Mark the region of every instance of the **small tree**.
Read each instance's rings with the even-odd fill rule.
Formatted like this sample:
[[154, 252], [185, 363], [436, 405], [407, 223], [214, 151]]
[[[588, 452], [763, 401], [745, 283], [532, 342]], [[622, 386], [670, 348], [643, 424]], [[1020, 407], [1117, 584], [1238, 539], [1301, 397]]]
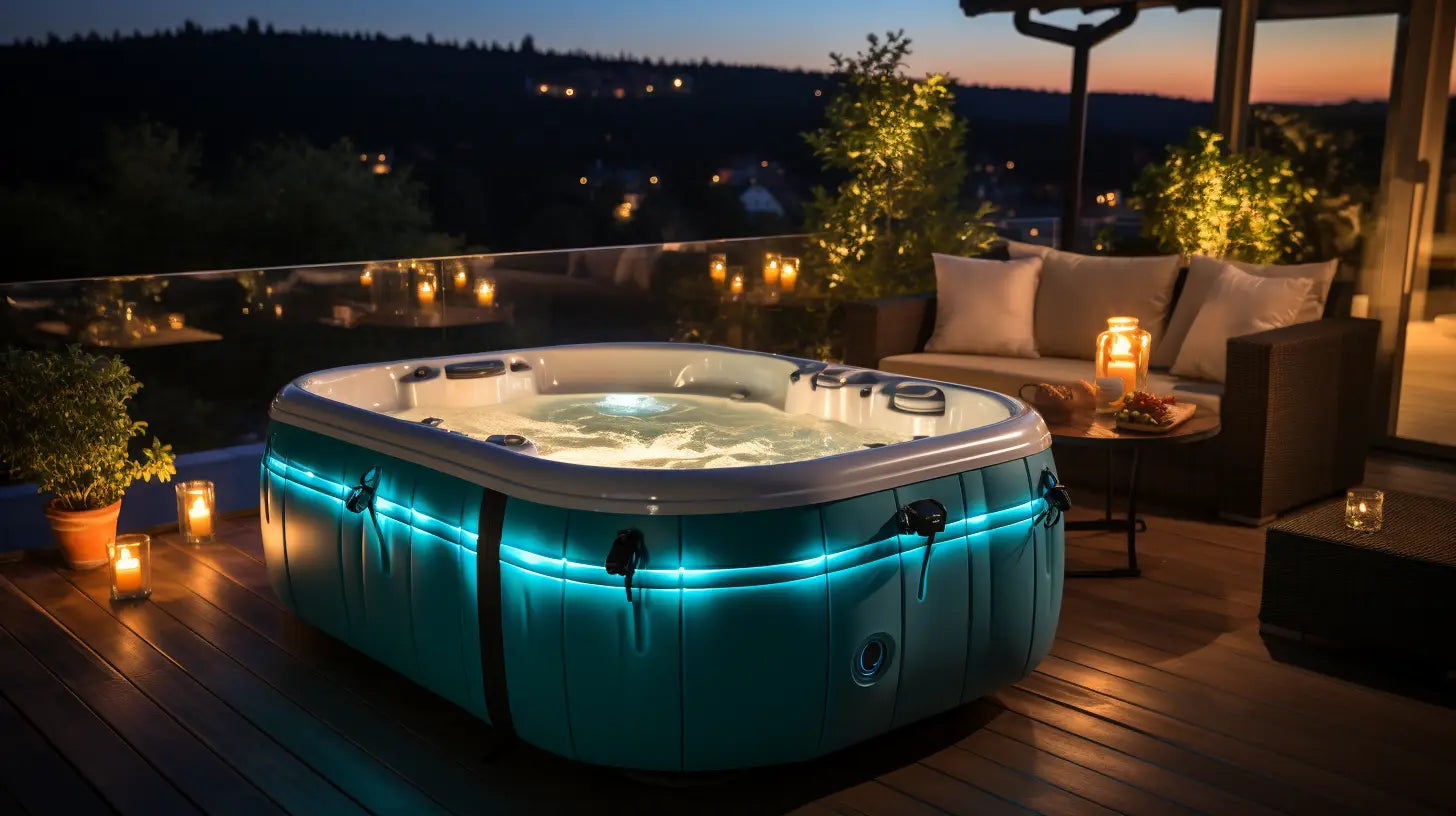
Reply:
[[1221, 146], [1223, 135], [1200, 128], [1194, 130], [1186, 146], [1170, 147], [1166, 161], [1146, 167], [1134, 188], [1143, 214], [1143, 233], [1165, 250], [1187, 256], [1197, 254], [1261, 263], [1279, 261], [1304, 240], [1290, 219], [1295, 206], [1312, 192], [1299, 185], [1288, 160], [1257, 151], [1227, 155]]
[[1321, 128], [1303, 112], [1261, 106], [1254, 111], [1253, 144], [1263, 151], [1288, 158], [1295, 176], [1303, 187], [1305, 194], [1294, 206], [1291, 219], [1304, 242], [1287, 250], [1285, 260], [1292, 262], [1324, 261], [1337, 258], [1352, 263], [1358, 263], [1364, 214], [1370, 205], [1370, 189], [1360, 178], [1355, 156], [1357, 148], [1355, 135], [1347, 131], [1331, 131]]
[[852, 58], [830, 54], [842, 88], [827, 106], [825, 126], [804, 137], [825, 170], [849, 175], [833, 193], [817, 187], [806, 210], [806, 231], [812, 234], [806, 254], [805, 273], [821, 276], [826, 287], [845, 298], [877, 296], [923, 290], [933, 286], [931, 252], [966, 254], [987, 247], [995, 236], [986, 218], [991, 208], [984, 203], [971, 213], [961, 209], [958, 198], [966, 170], [963, 148], [967, 124], [954, 114], [950, 79], [938, 73], [913, 81], [901, 73], [911, 42], [900, 32], [890, 32], [883, 41], [869, 34], [869, 47]]

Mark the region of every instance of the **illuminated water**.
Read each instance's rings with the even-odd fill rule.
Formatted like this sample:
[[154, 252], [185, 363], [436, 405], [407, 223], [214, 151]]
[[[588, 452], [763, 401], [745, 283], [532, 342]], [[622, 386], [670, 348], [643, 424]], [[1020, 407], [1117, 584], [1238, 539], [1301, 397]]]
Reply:
[[413, 421], [435, 416], [444, 420], [442, 427], [482, 439], [493, 434], [519, 434], [533, 441], [543, 458], [576, 464], [640, 468], [714, 468], [783, 463], [812, 459], [861, 449], [867, 444], [905, 441], [903, 436], [807, 416], [788, 414], [763, 404], [689, 395], [595, 394], [543, 396], [483, 407], [409, 409], [392, 415]]

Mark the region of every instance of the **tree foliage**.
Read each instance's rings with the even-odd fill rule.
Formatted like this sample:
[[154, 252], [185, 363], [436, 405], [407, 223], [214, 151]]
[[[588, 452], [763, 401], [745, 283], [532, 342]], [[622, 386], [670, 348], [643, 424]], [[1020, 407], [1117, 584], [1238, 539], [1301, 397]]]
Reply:
[[1370, 188], [1362, 182], [1352, 157], [1355, 153], [1355, 136], [1347, 131], [1331, 131], [1321, 127], [1301, 112], [1261, 106], [1254, 111], [1254, 145], [1262, 151], [1287, 158], [1294, 174], [1306, 192], [1294, 202], [1290, 218], [1296, 232], [1303, 235], [1302, 243], [1288, 247], [1284, 259], [1291, 262], [1311, 262], [1337, 259], [1358, 263], [1363, 215], [1370, 205]]
[[1143, 210], [1143, 232], [1164, 250], [1187, 256], [1196, 254], [1268, 264], [1291, 257], [1303, 244], [1305, 238], [1290, 218], [1294, 208], [1314, 195], [1295, 176], [1288, 159], [1260, 151], [1229, 154], [1222, 149], [1223, 135], [1198, 127], [1184, 146], [1170, 147], [1165, 161], [1147, 166], [1135, 186], [1138, 206]]
[[203, 176], [200, 149], [170, 128], [152, 122], [129, 127], [106, 129], [100, 162], [88, 185], [0, 187], [0, 219], [14, 230], [6, 252], [14, 267], [29, 277], [91, 276], [156, 273], [215, 268], [280, 265], [368, 258], [450, 254], [460, 242], [432, 230], [432, 216], [422, 203], [423, 189], [403, 167], [379, 176], [346, 139], [322, 149], [299, 139], [283, 138], [257, 144], [232, 169], [211, 182]]
[[806, 211], [806, 231], [812, 233], [805, 261], [805, 273], [818, 275], [828, 289], [845, 297], [877, 296], [923, 290], [933, 285], [931, 252], [967, 254], [988, 246], [995, 236], [986, 218], [991, 209], [985, 203], [970, 212], [960, 208], [959, 193], [967, 172], [963, 148], [967, 124], [954, 113], [950, 79], [933, 73], [920, 80], [908, 79], [902, 71], [911, 43], [901, 32], [891, 32], [882, 40], [869, 34], [868, 47], [851, 58], [830, 54], [841, 88], [827, 105], [825, 126], [804, 136], [825, 171], [847, 175], [833, 192], [816, 187]]
[[114, 357], [89, 355], [74, 345], [61, 352], [41, 352], [10, 349], [0, 353], [0, 457], [13, 479], [36, 482], [41, 492], [53, 494], [61, 510], [101, 509], [121, 499], [126, 489], [137, 479], [167, 481], [175, 472], [171, 447], [154, 438], [137, 459], [128, 451], [132, 438], [145, 434], [146, 423], [130, 419], [128, 403], [141, 387], [124, 362]]

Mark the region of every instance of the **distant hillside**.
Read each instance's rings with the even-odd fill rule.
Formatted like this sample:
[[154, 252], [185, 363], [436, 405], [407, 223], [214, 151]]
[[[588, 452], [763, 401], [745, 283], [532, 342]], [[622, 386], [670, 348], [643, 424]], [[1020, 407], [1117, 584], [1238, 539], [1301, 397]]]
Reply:
[[[388, 152], [426, 182], [440, 227], [495, 248], [539, 246], [552, 240], [539, 223], [542, 213], [582, 195], [577, 178], [617, 168], [648, 170], [663, 178], [662, 194], [690, 199], [716, 169], [748, 156], [772, 158], [800, 191], [821, 179], [798, 134], [819, 124], [834, 81], [825, 74], [748, 66], [648, 62], [631, 58], [549, 53], [510, 46], [446, 43], [360, 34], [278, 32], [253, 24], [208, 32], [190, 24], [177, 31], [0, 46], [0, 72], [10, 80], [0, 91], [9, 126], [0, 130], [0, 146], [10, 160], [0, 165], [0, 182], [84, 180], [105, 125], [147, 119], [169, 124], [201, 142], [211, 172], [220, 172], [252, 142], [286, 133], [325, 144], [346, 137], [363, 151]], [[972, 157], [1015, 159], [1019, 181], [1036, 185], [1059, 182], [1065, 159], [1066, 95], [1039, 91], [969, 86], [957, 90], [959, 109], [970, 120]], [[1142, 164], [1211, 116], [1209, 104], [1151, 96], [1096, 94], [1090, 104], [1088, 176], [1092, 185], [1124, 186]], [[568, 98], [562, 88], [583, 88]]]

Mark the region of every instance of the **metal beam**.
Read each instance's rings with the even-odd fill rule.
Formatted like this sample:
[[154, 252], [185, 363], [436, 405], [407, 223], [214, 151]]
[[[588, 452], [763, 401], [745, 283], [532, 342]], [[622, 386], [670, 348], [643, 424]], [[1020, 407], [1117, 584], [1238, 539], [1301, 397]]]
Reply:
[[1059, 249], [1075, 250], [1080, 214], [1084, 165], [1087, 111], [1089, 59], [1093, 47], [1130, 26], [1137, 18], [1137, 7], [1134, 3], [1119, 6], [1115, 15], [1095, 25], [1079, 24], [1076, 29], [1066, 29], [1031, 20], [1029, 8], [1017, 8], [1013, 18], [1015, 28], [1023, 35], [1073, 47], [1073, 65], [1069, 98], [1069, 170], [1064, 192], [1064, 202], [1059, 241]]
[[1410, 9], [1398, 17], [1393, 73], [1379, 192], [1374, 205], [1375, 221], [1356, 289], [1370, 297], [1370, 316], [1382, 322], [1377, 349], [1375, 411], [1378, 435], [1395, 436], [1402, 357], [1413, 292], [1424, 289], [1422, 277], [1429, 273], [1430, 239], [1435, 219], [1444, 146], [1453, 46], [1456, 35], [1456, 0], [1411, 0]]
[[1220, 16], [1214, 95], [1215, 127], [1225, 135], [1228, 148], [1231, 152], [1240, 152], [1246, 148], [1249, 136], [1249, 102], [1256, 23], [1258, 19], [1258, 0], [1222, 0]]

